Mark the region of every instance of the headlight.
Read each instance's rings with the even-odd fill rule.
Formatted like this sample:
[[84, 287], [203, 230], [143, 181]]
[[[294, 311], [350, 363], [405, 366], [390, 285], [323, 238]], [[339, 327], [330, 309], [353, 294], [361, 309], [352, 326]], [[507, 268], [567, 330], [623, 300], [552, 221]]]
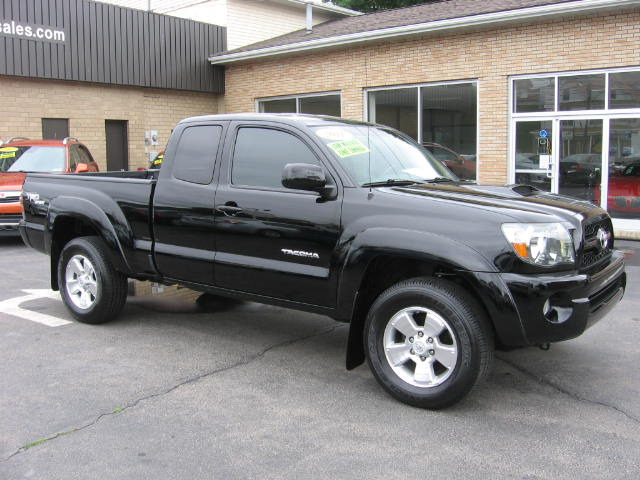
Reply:
[[508, 223], [502, 225], [502, 230], [507, 240], [520, 258], [529, 263], [540, 266], [555, 266], [561, 264], [572, 264], [575, 260], [574, 248], [571, 236], [566, 227], [560, 223], [538, 223], [534, 224], [518, 223]]

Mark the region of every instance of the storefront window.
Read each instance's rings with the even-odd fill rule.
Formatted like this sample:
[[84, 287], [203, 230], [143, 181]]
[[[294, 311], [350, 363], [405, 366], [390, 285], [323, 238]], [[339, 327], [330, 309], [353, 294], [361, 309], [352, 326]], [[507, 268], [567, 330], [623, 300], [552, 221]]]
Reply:
[[260, 101], [260, 113], [296, 113], [296, 98], [287, 99], [264, 101]]
[[301, 113], [322, 115], [341, 116], [341, 99], [340, 94], [320, 94], [318, 95], [300, 95], [284, 98], [268, 99], [258, 100], [258, 107], [260, 113]]
[[476, 180], [477, 110], [477, 87], [475, 82], [455, 83], [425, 85], [413, 87], [378, 90], [368, 92], [369, 121], [393, 127], [405, 133], [415, 139], [429, 150], [461, 179]]
[[369, 93], [370, 117], [370, 121], [395, 128], [418, 140], [418, 88], [413, 87], [411, 88], [395, 89], [375, 91]]
[[299, 113], [314, 114], [329, 115], [339, 117], [341, 116], [340, 95], [328, 95], [326, 96], [303, 97], [299, 99]]
[[[513, 137], [511, 165], [512, 171], [511, 181], [531, 184], [545, 190], [593, 202], [608, 210], [620, 225], [633, 225], [640, 229], [640, 70], [612, 69], [605, 71], [548, 74], [544, 77], [516, 78], [511, 82], [514, 94], [511, 130]], [[554, 96], [554, 102], [544, 101], [549, 99]], [[556, 90], [551, 93], [555, 81]]]
[[609, 176], [607, 208], [613, 217], [624, 218], [640, 218], [640, 118], [625, 118], [610, 120], [609, 159]]
[[555, 78], [552, 77], [548, 78], [537, 78], [518, 80], [514, 80], [514, 106], [515, 112], [538, 112], [551, 111], [555, 110]]
[[609, 74], [609, 108], [615, 109], [624, 108], [640, 108], [640, 71], [634, 71], [630, 72], [618, 72]]
[[576, 110], [597, 110], [605, 108], [605, 74], [594, 74], [590, 75], [562, 76], [558, 78], [558, 109], [563, 111]]

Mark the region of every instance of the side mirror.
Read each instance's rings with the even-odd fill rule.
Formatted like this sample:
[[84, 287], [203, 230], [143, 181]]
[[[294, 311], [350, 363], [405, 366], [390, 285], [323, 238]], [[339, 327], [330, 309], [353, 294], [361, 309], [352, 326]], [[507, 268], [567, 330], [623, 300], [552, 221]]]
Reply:
[[89, 168], [87, 164], [85, 163], [79, 163], [76, 165], [75, 172], [76, 173], [81, 173], [88, 172], [89, 170]]
[[293, 163], [285, 165], [282, 175], [282, 185], [287, 188], [299, 190], [312, 191], [322, 193], [326, 186], [327, 181], [322, 167], [312, 164]]

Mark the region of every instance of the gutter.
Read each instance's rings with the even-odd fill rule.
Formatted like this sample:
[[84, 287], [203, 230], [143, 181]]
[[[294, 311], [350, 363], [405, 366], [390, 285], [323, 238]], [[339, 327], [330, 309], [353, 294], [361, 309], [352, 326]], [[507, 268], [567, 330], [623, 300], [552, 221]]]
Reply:
[[348, 45], [377, 40], [463, 28], [492, 25], [510, 22], [581, 13], [610, 8], [620, 9], [626, 7], [640, 6], [640, 0], [578, 0], [578, 1], [524, 8], [519, 9], [468, 16], [409, 25], [405, 25], [323, 38], [238, 52], [219, 55], [212, 55], [207, 58], [212, 65], [223, 65], [243, 61], [311, 50]]

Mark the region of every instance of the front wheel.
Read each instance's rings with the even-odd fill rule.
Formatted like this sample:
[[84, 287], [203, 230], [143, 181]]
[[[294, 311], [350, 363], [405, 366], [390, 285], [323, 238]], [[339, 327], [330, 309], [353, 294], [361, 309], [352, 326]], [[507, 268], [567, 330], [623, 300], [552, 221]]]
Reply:
[[58, 282], [62, 298], [67, 308], [77, 320], [84, 323], [95, 324], [103, 323], [113, 319], [119, 314], [123, 307], [127, 296], [127, 281], [126, 276], [116, 270], [109, 259], [105, 245], [99, 237], [82, 237], [71, 240], [62, 250], [58, 265]]
[[489, 371], [493, 358], [493, 335], [484, 314], [476, 301], [457, 285], [439, 279], [427, 278], [418, 278], [398, 283], [381, 294], [370, 308], [365, 327], [365, 344], [370, 367], [374, 375], [383, 388], [400, 401], [417, 407], [436, 409], [448, 407], [460, 401]]

